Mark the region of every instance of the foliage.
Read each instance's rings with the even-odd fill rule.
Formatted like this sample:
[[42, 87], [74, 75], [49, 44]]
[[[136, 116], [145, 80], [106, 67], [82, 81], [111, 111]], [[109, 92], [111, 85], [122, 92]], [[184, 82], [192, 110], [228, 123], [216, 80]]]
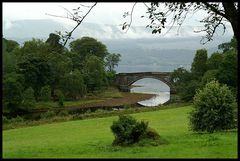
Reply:
[[19, 45], [16, 41], [12, 40], [8, 40], [4, 38], [2, 38], [3, 42], [3, 48], [6, 52], [10, 53], [11, 52], [16, 48], [20, 46]]
[[208, 59], [206, 63], [207, 65], [208, 70], [218, 69], [220, 67], [223, 60], [223, 54], [218, 52], [214, 52]]
[[64, 117], [69, 115], [69, 112], [67, 110], [63, 110], [59, 112], [58, 115], [59, 116]]
[[81, 70], [81, 69], [83, 66], [84, 62], [86, 59], [86, 57], [93, 55], [99, 57], [102, 61], [108, 52], [107, 51], [107, 47], [101, 42], [96, 40], [96, 39], [89, 37], [83, 37], [80, 39], [78, 39], [71, 42], [69, 46], [70, 46], [71, 52], [74, 53], [73, 62], [74, 69], [76, 69]]
[[114, 71], [110, 72], [106, 72], [106, 77], [108, 84], [108, 85], [113, 86], [115, 82], [116, 76], [116, 72]]
[[182, 100], [187, 101], [191, 101], [195, 94], [197, 89], [202, 87], [202, 84], [197, 80], [195, 78], [191, 72], [183, 68], [179, 68], [175, 70], [174, 70], [172, 74], [171, 75], [171, 80], [175, 87], [178, 94], [181, 99]]
[[62, 54], [64, 49], [62, 45], [60, 43], [60, 36], [56, 34], [52, 33], [51, 34], [50, 32], [49, 37], [46, 41], [46, 44], [47, 42], [50, 46], [51, 52], [56, 52], [54, 53]]
[[73, 73], [65, 74], [64, 76], [60, 81], [60, 88], [63, 92], [66, 98], [71, 99], [77, 99], [79, 95], [81, 97], [85, 95], [86, 93], [86, 85], [84, 83], [83, 75], [77, 70], [75, 71], [71, 72]]
[[22, 93], [23, 89], [21, 84], [17, 79], [17, 78], [12, 75], [9, 75], [5, 77], [3, 81], [3, 101], [4, 109], [11, 112], [15, 112], [20, 110], [20, 106], [22, 101]]
[[13, 51], [14, 49], [18, 47], [18, 43], [12, 40], [8, 40], [3, 38], [2, 41], [3, 39], [2, 45], [3, 49], [2, 51], [2, 55], [3, 61], [2, 59], [3, 67], [3, 74], [12, 73], [10, 72], [15, 72], [16, 70], [16, 56]]
[[59, 89], [55, 90], [55, 95], [57, 96], [58, 102], [59, 107], [63, 107], [64, 105], [64, 95], [61, 90], [57, 90]]
[[107, 80], [103, 62], [99, 57], [93, 55], [88, 57], [87, 56], [86, 62], [84, 64], [84, 82], [86, 83], [88, 91], [101, 90], [103, 86], [107, 85]]
[[23, 83], [27, 86], [31, 86], [34, 90], [35, 94], [35, 98], [38, 99], [41, 88], [42, 87], [46, 85], [50, 82], [52, 78], [52, 74], [49, 63], [47, 62], [43, 59], [39, 57], [29, 57], [27, 58], [21, 62], [18, 63], [19, 73], [23, 74], [25, 79], [25, 83]]
[[181, 67], [182, 68], [178, 68], [174, 70], [171, 74], [171, 81], [175, 86], [179, 84], [184, 83], [189, 80], [191, 80], [191, 72]]
[[225, 52], [232, 50], [235, 50], [236, 52], [237, 48], [237, 42], [236, 37], [233, 37], [230, 42], [223, 43], [219, 45], [218, 44], [218, 49], [223, 50], [221, 51]]
[[173, 71], [171, 75], [171, 81], [175, 87], [180, 98], [184, 101], [191, 101], [196, 92], [195, 91], [202, 88], [207, 83], [213, 80], [217, 80], [221, 83], [226, 84], [230, 89], [237, 99], [237, 88], [238, 90], [237, 83], [237, 53], [234, 46], [234, 43], [231, 42], [227, 49], [222, 53], [218, 52], [214, 52], [208, 59], [207, 55], [207, 51], [204, 49], [199, 49], [196, 53], [193, 62], [191, 66], [191, 71], [187, 71], [187, 70], [183, 68], [179, 68]]
[[238, 67], [237, 62], [238, 58], [237, 53], [236, 51], [230, 51], [223, 53], [223, 58], [222, 62], [219, 67], [217, 77], [218, 81], [221, 83], [227, 84], [229, 86], [233, 87], [237, 87], [237, 69]]
[[145, 137], [151, 139], [156, 140], [160, 138], [160, 136], [155, 129], [148, 127], [145, 134]]
[[118, 121], [114, 121], [110, 128], [111, 128], [112, 131], [115, 137], [115, 140], [113, 141], [113, 145], [128, 145], [133, 144], [139, 141], [141, 137], [145, 134], [148, 126], [148, 123], [146, 122], [140, 121], [142, 122], [137, 122], [134, 118], [129, 115], [120, 115]]
[[201, 83], [204, 85], [208, 83], [213, 80], [216, 80], [218, 72], [218, 70], [217, 69], [214, 69], [206, 71], [202, 78]]
[[33, 91], [32, 87], [30, 87], [26, 89], [23, 93], [23, 98], [21, 106], [21, 110], [22, 109], [26, 111], [29, 111], [33, 109], [34, 109], [35, 105], [36, 105], [36, 101], [34, 95], [34, 89]]
[[207, 55], [207, 50], [205, 49], [198, 49], [196, 52], [193, 62], [191, 66], [191, 71], [196, 77], [200, 77], [201, 76], [205, 73], [207, 69], [207, 65], [206, 64], [208, 56]]
[[41, 114], [40, 117], [42, 119], [48, 119], [56, 116], [56, 113], [53, 111], [48, 111], [46, 112]]
[[193, 131], [202, 132], [206, 131], [212, 133], [212, 132], [227, 129], [231, 129], [233, 126], [233, 108], [234, 98], [231, 92], [226, 85], [222, 85], [222, 86], [217, 82], [219, 81], [210, 81], [203, 89], [203, 90], [198, 91], [194, 98], [194, 109], [190, 114], [190, 124], [191, 128]]
[[193, 98], [196, 93], [197, 88], [198, 89], [201, 89], [202, 87], [201, 81], [200, 83], [198, 80], [190, 80], [177, 86], [176, 89], [178, 92], [181, 99], [188, 102], [188, 101], [192, 101]]
[[113, 54], [109, 53], [108, 54], [105, 59], [105, 61], [106, 67], [107, 67], [109, 72], [113, 72], [114, 70], [114, 68], [116, 65], [117, 67], [120, 60], [121, 55], [119, 54], [111, 53]]
[[45, 85], [47, 86], [43, 86], [41, 89], [40, 94], [41, 100], [46, 101], [50, 101], [51, 99], [51, 89], [49, 85]]
[[51, 74], [51, 79], [49, 79], [49, 84], [51, 87], [53, 93], [54, 89], [58, 88], [60, 81], [64, 75], [71, 72], [72, 70], [72, 62], [71, 58], [67, 55], [59, 53], [52, 52], [50, 53], [49, 53], [47, 57], [47, 61], [49, 65], [52, 75]]
[[[32, 108], [34, 103], [30, 101], [23, 100], [22, 95], [24, 93], [24, 89], [32, 88], [34, 95], [36, 101], [49, 101], [54, 94], [55, 89], [60, 90], [62, 93], [57, 96], [59, 106], [62, 107], [65, 99], [78, 99], [85, 96], [89, 92], [99, 91], [114, 83], [115, 75], [114, 67], [118, 65], [120, 54], [112, 54], [107, 51], [107, 47], [101, 42], [91, 37], [85, 37], [75, 40], [70, 45], [71, 52], [60, 44], [60, 37], [50, 32], [49, 37], [45, 42], [39, 39], [34, 39], [24, 42], [24, 44], [21, 48], [18, 44], [11, 40], [3, 39], [3, 74], [4, 82], [6, 85], [3, 90], [4, 92], [3, 103], [5, 111], [14, 110], [22, 110], [27, 107]], [[27, 99], [31, 92], [27, 89], [26, 94]], [[112, 71], [105, 72], [108, 67]], [[10, 88], [15, 89], [11, 92]], [[12, 101], [8, 95], [11, 95]], [[109, 58], [105, 58], [108, 54]], [[111, 55], [113, 59], [110, 59]]]

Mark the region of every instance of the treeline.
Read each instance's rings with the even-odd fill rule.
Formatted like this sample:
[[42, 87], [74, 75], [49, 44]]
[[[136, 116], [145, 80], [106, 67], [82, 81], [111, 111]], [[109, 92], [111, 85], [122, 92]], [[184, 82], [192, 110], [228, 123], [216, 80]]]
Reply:
[[183, 68], [179, 68], [175, 70], [172, 74], [171, 78], [176, 88], [178, 94], [183, 101], [191, 101], [196, 93], [196, 91], [203, 88], [209, 81], [215, 80], [222, 84], [226, 84], [231, 90], [233, 95], [237, 98], [237, 89], [238, 91], [237, 82], [237, 40], [233, 37], [230, 42], [224, 43], [219, 45], [218, 48], [220, 51], [215, 52], [209, 57], [206, 49], [201, 49], [197, 50], [191, 67], [190, 71]]
[[72, 41], [69, 46], [70, 50], [62, 46], [58, 35], [51, 33], [46, 41], [38, 39], [33, 39], [30, 41], [26, 41], [22, 47], [15, 41], [3, 38], [3, 111], [11, 113], [11, 112], [28, 111], [33, 109], [37, 101], [58, 101], [60, 107], [64, 105], [64, 100], [76, 100], [84, 96], [89, 93], [102, 90], [107, 87], [112, 85], [115, 78], [115, 68], [120, 60], [120, 54], [113, 53], [109, 53], [106, 46], [102, 42], [90, 37], [85, 37]]

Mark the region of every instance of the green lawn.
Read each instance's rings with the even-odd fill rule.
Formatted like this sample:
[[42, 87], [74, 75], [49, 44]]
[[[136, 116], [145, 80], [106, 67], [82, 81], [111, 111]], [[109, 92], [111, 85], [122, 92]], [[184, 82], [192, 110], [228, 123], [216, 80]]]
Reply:
[[186, 106], [186, 107], [166, 109], [157, 111], [132, 114], [138, 120], [144, 120], [149, 122], [149, 126], [155, 129], [159, 132], [160, 136], [170, 143], [158, 146], [138, 147], [112, 147], [111, 144], [114, 138], [110, 129], [110, 127], [113, 121], [118, 119], [118, 117], [111, 117], [99, 118], [75, 121], [71, 121], [60, 123], [55, 123], [31, 127], [21, 128], [3, 131], [3, 158], [237, 158], [237, 129], [229, 131], [210, 134], [196, 134], [188, 130], [188, 114], [191, 110], [191, 106]]

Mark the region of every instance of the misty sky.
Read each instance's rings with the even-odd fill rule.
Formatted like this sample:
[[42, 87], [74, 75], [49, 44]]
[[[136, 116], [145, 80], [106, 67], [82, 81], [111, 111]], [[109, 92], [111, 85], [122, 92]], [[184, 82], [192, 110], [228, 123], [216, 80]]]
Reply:
[[[50, 14], [60, 16], [66, 16], [67, 12], [63, 9], [65, 8], [70, 11], [75, 8], [76, 8], [82, 4], [90, 6], [94, 3], [75, 3], [71, 2], [67, 3], [38, 3], [34, 2], [30, 3], [29, 2], [13, 3], [9, 2], [7, 3], [2, 3], [3, 12], [3, 28], [7, 29], [11, 27], [11, 22], [16, 20], [37, 19], [51, 19], [60, 22], [70, 24], [73, 26], [76, 25], [76, 22], [64, 18], [60, 18], [47, 15]], [[84, 19], [83, 23], [109, 24], [119, 26], [120, 29], [122, 25], [125, 21], [129, 22], [130, 18], [131, 17], [123, 18], [124, 12], [130, 12], [134, 3], [115, 3], [99, 2], [92, 10], [88, 16]], [[147, 26], [151, 21], [147, 18], [141, 18], [141, 16], [147, 16], [146, 12], [147, 10], [146, 6], [140, 2], [135, 7], [133, 15], [133, 19], [132, 26]], [[195, 14], [189, 14], [184, 23], [183, 26], [198, 26], [197, 28], [199, 29], [199, 26], [203, 26], [199, 21], [208, 14], [204, 11], [200, 11]], [[233, 32], [228, 22], [227, 30]], [[166, 26], [170, 26], [171, 23], [167, 21]], [[87, 8], [82, 12], [86, 14]], [[192, 35], [198, 35], [192, 31]], [[149, 6], [150, 6], [150, 3], [145, 3]], [[167, 28], [162, 31], [166, 30], [167, 32]]]
[[[62, 7], [66, 8], [70, 11], [74, 8], [81, 6], [78, 4], [90, 5], [94, 3], [35, 3], [37, 2], [30, 3], [22, 2], [20, 3], [2, 3], [3, 7], [3, 19], [5, 27], [10, 24], [10, 22], [15, 20], [32, 19], [55, 19], [55, 20], [67, 23], [75, 23], [70, 20], [62, 18], [58, 18], [46, 15], [46, 13], [51, 14], [62, 16], [66, 16], [66, 11]], [[124, 19], [123, 16], [124, 12], [130, 11], [134, 3], [113, 3], [99, 2], [93, 9], [84, 22], [89, 22], [101, 24], [111, 24], [118, 25], [129, 19], [129, 17]], [[134, 20], [132, 25], [139, 26], [145, 26], [149, 23], [149, 19], [143, 18], [139, 18], [143, 15], [146, 15], [146, 10], [147, 12], [146, 6], [142, 3], [137, 3], [133, 15]], [[205, 13], [203, 11], [193, 15], [189, 15], [186, 20], [185, 25], [195, 25], [193, 26], [199, 25], [199, 21]], [[148, 2], [147, 4], [150, 6]]]

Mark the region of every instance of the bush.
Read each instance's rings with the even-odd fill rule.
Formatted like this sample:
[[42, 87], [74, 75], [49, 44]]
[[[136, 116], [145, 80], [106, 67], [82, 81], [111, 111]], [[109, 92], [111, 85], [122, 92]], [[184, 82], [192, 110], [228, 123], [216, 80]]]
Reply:
[[145, 138], [156, 140], [160, 138], [160, 135], [156, 132], [157, 131], [152, 128], [148, 127], [145, 134]]
[[6, 116], [2, 116], [2, 123], [6, 124], [10, 122], [10, 121]]
[[206, 131], [212, 133], [212, 132], [227, 129], [233, 128], [234, 127], [234, 123], [233, 108], [234, 98], [231, 92], [226, 85], [221, 86], [218, 81], [212, 81], [207, 84], [206, 85], [203, 90], [199, 90], [194, 97], [194, 109], [190, 114], [190, 126], [193, 131], [201, 132]]
[[30, 87], [24, 91], [23, 94], [23, 98], [22, 102], [21, 107], [23, 110], [28, 111], [32, 110], [35, 106], [36, 100], [35, 102], [34, 91], [32, 87]]
[[50, 86], [46, 85], [47, 86], [42, 87], [40, 92], [41, 100], [46, 101], [50, 101], [51, 99], [51, 90]]
[[148, 123], [146, 122], [140, 121], [142, 122], [137, 122], [134, 118], [128, 115], [120, 115], [118, 121], [114, 121], [111, 127], [110, 127], [115, 136], [115, 139], [112, 144], [115, 145], [128, 145], [133, 144], [139, 141], [140, 139], [145, 133], [147, 129]]
[[58, 103], [59, 107], [63, 107], [64, 105], [64, 96], [61, 90], [56, 90], [55, 93], [56, 97], [57, 95]]
[[66, 110], [63, 110], [59, 112], [58, 115], [59, 116], [64, 116], [62, 117], [67, 116], [69, 115], [69, 112]]
[[46, 112], [41, 114], [40, 117], [42, 119], [48, 119], [56, 116], [56, 113], [53, 111], [48, 111]]

